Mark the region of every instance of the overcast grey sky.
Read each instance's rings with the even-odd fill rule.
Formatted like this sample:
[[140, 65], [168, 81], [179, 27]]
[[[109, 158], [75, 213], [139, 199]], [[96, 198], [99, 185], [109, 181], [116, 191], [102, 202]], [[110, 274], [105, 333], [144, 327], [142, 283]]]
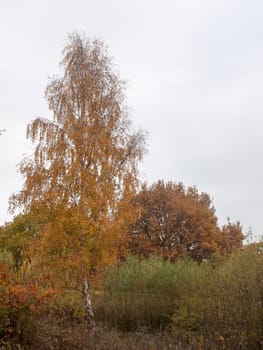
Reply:
[[24, 153], [30, 153], [30, 144], [25, 141], [25, 126], [37, 116], [51, 117], [44, 99], [44, 93], [48, 77], [58, 73], [62, 49], [68, 34], [74, 31], [82, 31], [88, 36], [101, 38], [107, 45], [121, 76], [128, 81], [127, 102], [131, 109], [130, 116], [135, 126], [149, 131], [149, 152], [142, 166], [143, 178], [150, 183], [159, 179], [181, 181], [187, 186], [196, 185], [199, 190], [209, 193], [213, 199], [220, 225], [225, 223], [228, 215], [234, 221], [239, 220], [246, 231], [250, 225], [254, 233], [260, 236], [263, 232], [262, 198], [263, 194], [263, 23], [263, 2], [259, 0], [98, 0], [8, 0], [0, 0], [0, 128], [8, 131], [0, 137], [1, 156], [0, 207], [0, 224], [11, 218], [7, 213], [8, 197], [21, 188], [22, 180], [16, 169], [16, 165], [22, 158]]

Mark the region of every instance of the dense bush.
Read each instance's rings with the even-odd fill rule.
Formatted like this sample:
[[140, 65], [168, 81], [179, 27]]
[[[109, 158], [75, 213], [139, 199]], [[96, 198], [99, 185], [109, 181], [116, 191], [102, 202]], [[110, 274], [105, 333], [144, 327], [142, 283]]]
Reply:
[[36, 328], [35, 327], [32, 316], [38, 311], [40, 311], [45, 303], [53, 295], [53, 290], [41, 290], [32, 284], [26, 284], [18, 280], [17, 276], [8, 265], [0, 262], [0, 346], [11, 339], [25, 342], [29, 341], [33, 334], [35, 335]]
[[[217, 262], [207, 268], [200, 266], [198, 275], [189, 275], [187, 285], [178, 304], [173, 317], [174, 328], [178, 330], [197, 331], [205, 336], [216, 334], [221, 337], [237, 334], [242, 338], [248, 339], [253, 338], [259, 341], [263, 335], [263, 313], [262, 309], [263, 295], [263, 256], [260, 249], [256, 248], [241, 251]], [[183, 289], [182, 281], [179, 281], [178, 287]]]
[[13, 267], [14, 266], [14, 262], [13, 255], [8, 250], [4, 249], [0, 249], [0, 264], [4, 264], [10, 267]]
[[108, 270], [105, 277], [105, 286], [103, 295], [95, 302], [97, 317], [111, 327], [116, 327], [123, 330], [131, 330], [139, 327], [156, 328], [160, 328], [170, 323], [176, 305], [182, 291], [177, 288], [177, 274], [183, 274], [186, 267], [193, 268], [198, 264], [192, 261], [182, 261], [175, 264], [156, 256], [151, 256], [150, 258], [141, 260], [135, 257], [129, 257], [126, 263]]
[[190, 260], [183, 260], [173, 263], [154, 257], [142, 260], [131, 257], [123, 264], [108, 271], [105, 278], [105, 292], [95, 299], [97, 318], [109, 326], [123, 330], [132, 330], [144, 327], [153, 329], [170, 326], [177, 337], [202, 337], [206, 339], [223, 340], [232, 338], [240, 340], [240, 346], [258, 346], [263, 338], [263, 313], [262, 309], [263, 295], [263, 257], [260, 246], [245, 249], [228, 257], [217, 257], [212, 262], [199, 264]]

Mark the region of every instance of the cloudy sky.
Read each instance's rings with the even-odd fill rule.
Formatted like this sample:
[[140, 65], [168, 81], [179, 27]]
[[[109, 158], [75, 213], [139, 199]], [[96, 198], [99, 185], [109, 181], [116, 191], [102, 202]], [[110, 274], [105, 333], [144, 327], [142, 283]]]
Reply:
[[49, 77], [59, 73], [59, 64], [62, 49], [68, 34], [74, 31], [84, 32], [88, 36], [101, 38], [107, 45], [121, 76], [128, 81], [127, 100], [134, 125], [147, 130], [149, 134], [149, 147], [148, 154], [142, 166], [143, 178], [151, 183], [159, 179], [181, 181], [187, 186], [196, 185], [199, 190], [209, 193], [213, 199], [220, 225], [225, 223], [228, 216], [234, 221], [240, 221], [246, 231], [250, 226], [256, 236], [263, 235], [263, 156], [263, 2], [259, 0], [63, 0], [0, 0], [1, 7], [0, 16], [0, 129], [7, 129], [0, 137], [1, 160], [0, 189], [0, 224], [12, 218], [7, 213], [8, 197], [22, 187], [22, 180], [15, 166], [32, 147], [25, 139], [26, 125], [37, 116], [50, 117], [44, 97], [44, 91]]

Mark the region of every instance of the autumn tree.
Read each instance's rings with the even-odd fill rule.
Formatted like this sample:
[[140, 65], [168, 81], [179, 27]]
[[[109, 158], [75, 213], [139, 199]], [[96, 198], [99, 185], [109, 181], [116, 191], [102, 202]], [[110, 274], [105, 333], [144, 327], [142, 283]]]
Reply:
[[132, 132], [125, 101], [125, 84], [114, 70], [112, 60], [101, 40], [90, 40], [75, 33], [70, 36], [64, 49], [61, 64], [64, 74], [51, 80], [46, 89], [46, 98], [54, 119], [37, 118], [27, 126], [27, 138], [31, 139], [35, 146], [33, 155], [25, 158], [20, 165], [20, 171], [25, 180], [22, 190], [11, 198], [10, 205], [12, 210], [22, 208], [25, 213], [47, 215], [47, 223], [42, 227], [31, 252], [43, 269], [56, 269], [57, 274], [64, 283], [73, 281], [77, 276], [81, 278], [116, 260], [126, 240], [124, 233], [133, 216], [129, 203], [138, 185], [138, 164], [145, 153], [145, 137], [142, 131]]
[[38, 237], [39, 233], [41, 229], [47, 222], [47, 217], [42, 215], [36, 215], [36, 213], [33, 215], [27, 214], [20, 214], [14, 217], [11, 222], [7, 222], [2, 226], [0, 228], [0, 251], [6, 251], [11, 254], [14, 265], [16, 271], [18, 271], [21, 266], [25, 261], [29, 259], [28, 252], [30, 244], [34, 238]]
[[228, 254], [233, 252], [243, 247], [243, 240], [245, 239], [245, 235], [243, 232], [241, 224], [238, 221], [234, 223], [231, 222], [229, 218], [228, 217], [227, 224], [222, 226], [222, 242], [221, 249], [222, 253]]
[[152, 253], [156, 253], [168, 258], [175, 259], [181, 256], [189, 256], [199, 261], [209, 257], [214, 252], [219, 250], [221, 242], [221, 233], [217, 223], [217, 218], [210, 197], [205, 193], [199, 193], [195, 187], [185, 188], [182, 183], [177, 183], [160, 181], [148, 187], [145, 185], [133, 200], [133, 204], [139, 214], [136, 223], [130, 226], [130, 248], [132, 252], [146, 256]]

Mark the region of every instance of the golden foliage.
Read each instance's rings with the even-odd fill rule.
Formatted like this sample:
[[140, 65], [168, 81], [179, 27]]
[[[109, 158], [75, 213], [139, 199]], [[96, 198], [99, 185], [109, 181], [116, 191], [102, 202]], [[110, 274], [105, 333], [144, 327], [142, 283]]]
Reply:
[[145, 153], [145, 137], [143, 131], [132, 132], [124, 97], [124, 83], [114, 71], [111, 60], [103, 43], [98, 40], [90, 40], [73, 33], [64, 49], [61, 64], [64, 69], [64, 76], [51, 80], [46, 90], [46, 98], [53, 115], [53, 120], [38, 118], [28, 125], [27, 137], [35, 143], [34, 155], [26, 158], [20, 163], [20, 171], [25, 179], [22, 191], [12, 197], [10, 201], [11, 210], [21, 208], [32, 215], [39, 212], [47, 217], [47, 223], [40, 228], [40, 234], [34, 241], [32, 248], [37, 262], [44, 261], [54, 267], [57, 261], [58, 265], [70, 267], [74, 273], [82, 271], [88, 272], [114, 261], [122, 248], [125, 241], [124, 233], [133, 215], [129, 203], [138, 184], [138, 163]]

